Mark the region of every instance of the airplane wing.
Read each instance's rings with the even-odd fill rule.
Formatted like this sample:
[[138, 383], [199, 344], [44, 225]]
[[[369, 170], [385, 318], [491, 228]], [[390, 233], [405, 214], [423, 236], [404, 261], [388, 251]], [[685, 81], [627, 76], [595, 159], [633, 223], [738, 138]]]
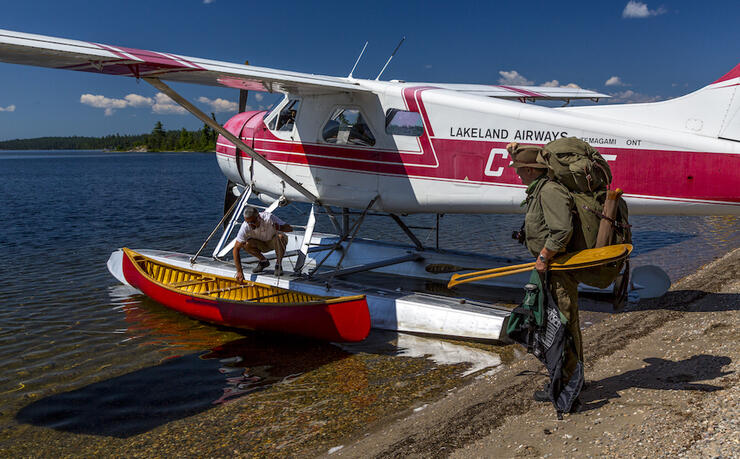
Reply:
[[308, 94], [331, 89], [346, 91], [370, 91], [344, 78], [286, 71], [177, 55], [169, 53], [150, 51], [11, 31], [0, 29], [0, 62], [142, 78], [146, 77], [172, 81], [268, 92], [285, 92]]
[[[155, 78], [163, 80], [268, 92], [288, 92], [296, 94], [310, 94], [332, 90], [359, 92], [373, 91], [347, 78], [287, 71], [184, 56], [169, 53], [143, 50], [117, 46], [31, 34], [0, 29], [0, 61], [19, 64], [141, 78]], [[578, 88], [463, 84], [418, 83], [418, 85], [430, 86], [484, 96], [517, 100], [550, 100], [597, 99], [610, 97], [608, 95]]]
[[598, 99], [612, 97], [608, 95], [580, 88], [564, 87], [527, 86], [491, 85], [467, 84], [413, 83], [414, 85], [425, 86], [432, 86], [444, 89], [489, 97], [514, 100], [561, 100], [566, 101], [578, 99], [587, 99], [597, 101]]

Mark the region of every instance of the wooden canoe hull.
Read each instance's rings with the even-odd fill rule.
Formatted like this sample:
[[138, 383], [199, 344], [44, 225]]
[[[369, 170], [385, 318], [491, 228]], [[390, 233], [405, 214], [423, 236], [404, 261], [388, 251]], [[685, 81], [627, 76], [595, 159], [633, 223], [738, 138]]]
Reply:
[[128, 283], [152, 299], [174, 310], [196, 319], [224, 326], [253, 330], [272, 331], [300, 335], [317, 339], [338, 342], [352, 342], [361, 341], [367, 337], [371, 324], [367, 303], [364, 296], [335, 299], [325, 302], [314, 301], [305, 303], [289, 304], [259, 303], [205, 298], [168, 287], [148, 276], [131, 257], [135, 252], [125, 249], [122, 264], [123, 273]]

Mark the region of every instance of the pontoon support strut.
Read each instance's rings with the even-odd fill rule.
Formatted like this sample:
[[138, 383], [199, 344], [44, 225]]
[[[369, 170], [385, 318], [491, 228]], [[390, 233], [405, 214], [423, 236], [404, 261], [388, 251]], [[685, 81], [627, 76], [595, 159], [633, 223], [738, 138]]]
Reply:
[[400, 217], [392, 213], [388, 215], [390, 215], [393, 219], [410, 239], [413, 242], [417, 249], [421, 251], [424, 250], [423, 244], [419, 240], [413, 233], [409, 227], [402, 221]]

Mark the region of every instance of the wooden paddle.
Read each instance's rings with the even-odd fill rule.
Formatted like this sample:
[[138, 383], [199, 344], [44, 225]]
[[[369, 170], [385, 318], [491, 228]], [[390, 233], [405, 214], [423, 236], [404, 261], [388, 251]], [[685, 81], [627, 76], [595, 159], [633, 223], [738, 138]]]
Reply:
[[[587, 249], [576, 252], [563, 254], [554, 258], [547, 269], [554, 270], [573, 270], [594, 267], [626, 258], [632, 252], [632, 244], [619, 244], [591, 249]], [[502, 267], [462, 274], [454, 274], [448, 284], [449, 289], [459, 284], [477, 281], [525, 272], [531, 270], [536, 264], [532, 262], [524, 264]]]

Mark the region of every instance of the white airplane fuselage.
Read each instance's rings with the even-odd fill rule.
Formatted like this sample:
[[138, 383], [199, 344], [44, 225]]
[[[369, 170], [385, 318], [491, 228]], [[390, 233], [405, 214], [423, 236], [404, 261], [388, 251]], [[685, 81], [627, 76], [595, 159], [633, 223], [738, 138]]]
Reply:
[[[553, 108], [404, 83], [357, 80], [373, 92], [286, 97], [273, 112], [242, 112], [224, 126], [330, 206], [363, 208], [377, 195], [374, 210], [398, 213], [495, 213], [520, 211], [525, 189], [515, 172], [505, 146], [510, 142], [543, 145], [558, 138], [575, 136], [592, 144], [609, 162], [613, 175], [613, 186], [623, 189], [632, 214], [740, 215], [740, 141], [713, 137], [712, 128], [739, 137], [714, 116], [715, 108], [702, 93], [721, 83], [716, 83], [683, 98], [651, 104]], [[233, 182], [253, 185], [255, 191], [276, 197], [282, 195], [292, 201], [307, 200], [244, 153], [237, 155], [235, 146], [220, 136], [217, 147], [218, 162], [225, 175]], [[374, 145], [340, 138], [326, 138], [332, 112], [360, 113], [374, 140]], [[409, 135], [388, 132], [387, 121], [391, 109], [418, 115], [424, 131]], [[278, 128], [277, 120], [290, 107], [297, 107], [294, 123]], [[656, 120], [640, 119], [639, 113], [654, 113]], [[693, 109], [687, 114], [678, 108], [681, 103]], [[677, 128], [684, 123], [694, 130]], [[687, 100], [698, 94], [698, 102]]]

